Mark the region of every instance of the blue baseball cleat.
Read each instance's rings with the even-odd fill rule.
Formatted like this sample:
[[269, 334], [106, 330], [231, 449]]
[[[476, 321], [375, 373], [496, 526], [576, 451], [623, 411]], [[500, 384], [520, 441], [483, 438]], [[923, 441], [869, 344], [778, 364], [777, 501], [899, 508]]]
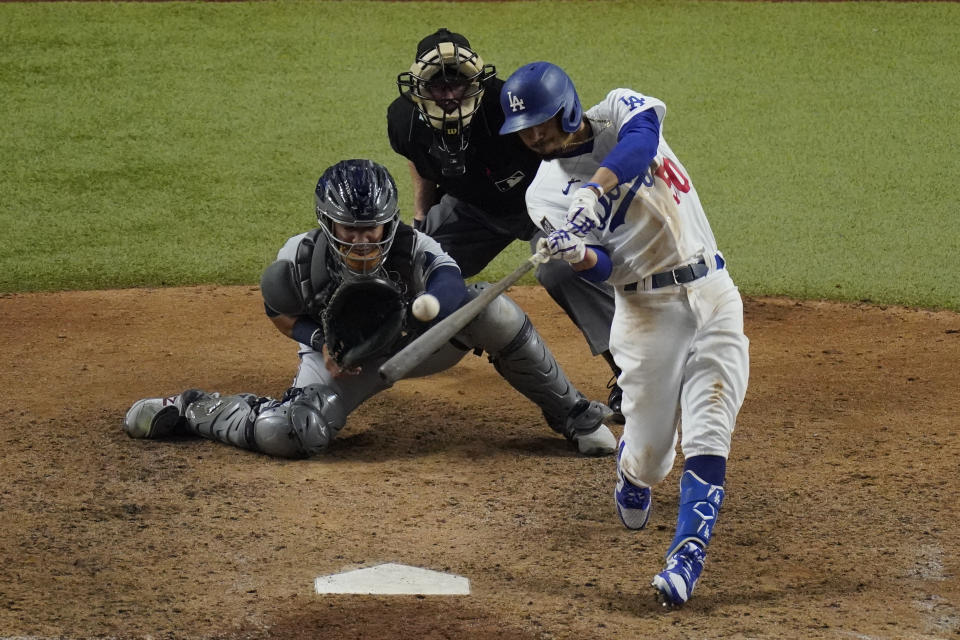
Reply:
[[702, 572], [706, 555], [704, 548], [694, 542], [687, 542], [668, 558], [666, 568], [654, 577], [651, 584], [656, 589], [659, 600], [665, 606], [681, 606], [690, 599], [695, 585]]
[[648, 521], [650, 514], [652, 501], [650, 488], [636, 486], [625, 477], [620, 468], [620, 459], [625, 444], [621, 442], [619, 446], [617, 458], [617, 482], [614, 494], [615, 502], [618, 515], [626, 528], [636, 530], [644, 528]]

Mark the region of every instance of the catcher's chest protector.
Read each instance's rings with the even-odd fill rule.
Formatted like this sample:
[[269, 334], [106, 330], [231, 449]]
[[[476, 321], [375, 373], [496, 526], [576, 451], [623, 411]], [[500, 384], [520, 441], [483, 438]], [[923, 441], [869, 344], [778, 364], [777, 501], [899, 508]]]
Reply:
[[[329, 247], [321, 229], [316, 229], [307, 234], [298, 249], [297, 262], [301, 264], [301, 252], [304, 252], [305, 259], [302, 264], [311, 264], [310, 277], [313, 290], [317, 294], [324, 293], [322, 300], [317, 300], [317, 309], [321, 310], [328, 300], [330, 295], [339, 283], [340, 278], [330, 277], [332, 264], [328, 259]], [[393, 244], [382, 267], [400, 287], [401, 291], [407, 292], [414, 280], [414, 230], [406, 224], [399, 223]], [[337, 281], [330, 285], [333, 279]]]
[[[411, 293], [420, 285], [414, 281], [414, 232], [407, 226], [401, 235], [400, 228], [383, 266], [370, 276], [341, 278], [338, 273], [331, 280], [331, 286], [325, 286], [323, 304], [315, 307], [321, 311], [321, 323], [328, 353], [340, 366], [349, 368], [395, 352], [400, 341], [405, 340], [406, 311]], [[323, 258], [315, 253], [313, 265]]]
[[[332, 295], [341, 282], [336, 263], [330, 256], [328, 242], [321, 229], [317, 228], [305, 234], [297, 247], [292, 268], [275, 270], [261, 281], [266, 302], [275, 309], [289, 315], [305, 314], [319, 321]], [[382, 268], [397, 286], [405, 298], [414, 292], [414, 231], [408, 226], [400, 224], [392, 247]], [[285, 261], [276, 261], [267, 271]]]
[[389, 274], [398, 273], [402, 285], [400, 289], [409, 291], [411, 285], [414, 281], [414, 254], [413, 256], [415, 234], [413, 229], [407, 225], [399, 223], [393, 244], [385, 262], [385, 268]]
[[[322, 229], [318, 228], [305, 234], [297, 246], [292, 260], [286, 259], [277, 260], [265, 269], [261, 279], [262, 294], [267, 305], [278, 312], [291, 316], [308, 315], [320, 323], [324, 309], [342, 280], [335, 260], [331, 258], [327, 239]], [[400, 223], [393, 245], [382, 268], [399, 289], [405, 302], [409, 302], [408, 297], [418, 292], [415, 282], [414, 231], [408, 226]]]

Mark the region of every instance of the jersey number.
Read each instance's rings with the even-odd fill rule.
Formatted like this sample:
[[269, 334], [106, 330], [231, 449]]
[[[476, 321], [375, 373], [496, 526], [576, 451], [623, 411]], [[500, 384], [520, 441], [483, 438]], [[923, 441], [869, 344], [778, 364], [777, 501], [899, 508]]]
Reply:
[[690, 189], [690, 184], [689, 180], [675, 163], [665, 156], [662, 163], [657, 169], [655, 175], [671, 186], [674, 192], [673, 196], [676, 203], [680, 204], [680, 193], [687, 193]]
[[[612, 207], [612, 201], [619, 197], [619, 187], [617, 187], [601, 199], [601, 204], [610, 220], [609, 231], [612, 232], [624, 223], [627, 211], [638, 190], [643, 186], [650, 187], [654, 186], [654, 175], [662, 180], [672, 188], [675, 202], [679, 205], [680, 199], [680, 193], [687, 193], [690, 189], [690, 181], [670, 158], [664, 157], [653, 176], [648, 170], [639, 176], [630, 187], [611, 218], [610, 211]], [[601, 229], [603, 226], [604, 220], [601, 224]]]

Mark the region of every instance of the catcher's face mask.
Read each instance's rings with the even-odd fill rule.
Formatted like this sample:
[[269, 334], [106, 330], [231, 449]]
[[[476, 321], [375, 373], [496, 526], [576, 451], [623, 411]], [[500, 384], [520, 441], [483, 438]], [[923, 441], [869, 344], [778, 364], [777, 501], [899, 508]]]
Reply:
[[361, 275], [368, 275], [374, 273], [382, 264], [385, 259], [393, 240], [396, 229], [396, 224], [390, 225], [389, 234], [386, 225], [371, 226], [358, 226], [333, 223], [333, 237], [332, 244], [338, 253], [343, 263], [351, 272]]

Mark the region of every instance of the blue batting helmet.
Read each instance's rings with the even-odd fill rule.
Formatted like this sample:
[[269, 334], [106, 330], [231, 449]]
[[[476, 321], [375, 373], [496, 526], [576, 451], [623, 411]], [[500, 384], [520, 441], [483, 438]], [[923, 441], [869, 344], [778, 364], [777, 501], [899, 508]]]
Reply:
[[566, 133], [574, 133], [581, 124], [583, 110], [573, 82], [561, 68], [549, 62], [534, 62], [521, 67], [507, 79], [501, 91], [500, 98], [501, 106], [506, 119], [500, 130], [500, 134], [508, 134], [546, 122], [562, 111], [561, 126]]

